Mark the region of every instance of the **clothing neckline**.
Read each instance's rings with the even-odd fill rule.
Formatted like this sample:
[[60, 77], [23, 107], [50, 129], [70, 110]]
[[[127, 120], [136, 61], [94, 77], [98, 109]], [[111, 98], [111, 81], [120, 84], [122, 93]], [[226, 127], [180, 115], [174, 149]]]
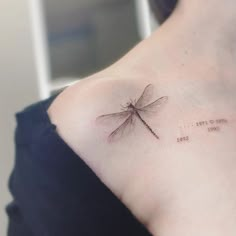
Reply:
[[69, 86], [66, 86], [62, 91], [55, 93], [57, 94], [52, 95], [46, 99], [40, 102], [40, 106], [43, 117], [42, 116], [43, 122], [44, 122], [48, 125], [52, 127], [55, 131], [57, 127], [57, 125], [52, 122], [47, 111], [49, 107], [56, 98], [59, 95]]

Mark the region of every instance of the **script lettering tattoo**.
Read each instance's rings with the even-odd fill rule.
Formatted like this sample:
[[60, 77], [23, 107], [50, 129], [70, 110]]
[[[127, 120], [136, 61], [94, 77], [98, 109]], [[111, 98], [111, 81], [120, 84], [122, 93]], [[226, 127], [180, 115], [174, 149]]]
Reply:
[[163, 105], [168, 101], [168, 97], [166, 96], [161, 97], [151, 102], [150, 103], [151, 96], [152, 98], [154, 86], [152, 84], [148, 84], [145, 88], [140, 97], [139, 97], [136, 102], [136, 99], [134, 100], [130, 99], [129, 103], [128, 101], [125, 106], [121, 105], [122, 109], [121, 108], [122, 111], [120, 112], [102, 115], [98, 116], [95, 121], [100, 121], [106, 119], [115, 119], [119, 120], [121, 119], [124, 121], [118, 127], [109, 134], [108, 139], [109, 142], [116, 140], [121, 137], [125, 130], [129, 129], [134, 126], [134, 122], [137, 118], [156, 139], [159, 139], [159, 137], [153, 130], [149, 125], [143, 118], [144, 115], [148, 113], [152, 113], [153, 114], [157, 111], [159, 111], [159, 107]]

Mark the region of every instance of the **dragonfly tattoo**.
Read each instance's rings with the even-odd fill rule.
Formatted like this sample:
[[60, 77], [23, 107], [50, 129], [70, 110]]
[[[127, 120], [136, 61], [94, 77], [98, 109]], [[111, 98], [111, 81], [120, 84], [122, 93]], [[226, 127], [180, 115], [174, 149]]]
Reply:
[[134, 126], [134, 122], [137, 118], [157, 140], [159, 137], [147, 123], [143, 118], [142, 116], [148, 114], [153, 114], [158, 111], [160, 110], [158, 109], [168, 101], [168, 97], [166, 96], [161, 97], [151, 102], [150, 101], [151, 98], [153, 94], [154, 87], [152, 84], [148, 84], [145, 88], [140, 97], [139, 97], [136, 102], [136, 99], [134, 100], [130, 99], [129, 103], [128, 101], [125, 106], [121, 105], [121, 112], [107, 114], [101, 115], [96, 118], [96, 121], [106, 121], [112, 119], [113, 121], [116, 120], [123, 120], [123, 122], [113, 131], [109, 134], [108, 138], [108, 142], [110, 142], [116, 140], [122, 136], [125, 130], [129, 129]]

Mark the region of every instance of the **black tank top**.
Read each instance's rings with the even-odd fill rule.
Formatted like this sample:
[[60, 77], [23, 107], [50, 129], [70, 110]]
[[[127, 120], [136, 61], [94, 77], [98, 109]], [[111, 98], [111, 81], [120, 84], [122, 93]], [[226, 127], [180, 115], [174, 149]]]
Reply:
[[56, 125], [52, 124], [46, 110], [59, 93], [44, 100], [31, 104], [15, 114], [17, 125], [15, 131], [15, 163], [9, 181], [9, 188], [13, 198], [6, 208], [9, 219], [8, 236], [149, 236], [151, 235], [142, 224], [137, 221], [130, 212], [110, 190], [104, 185], [90, 168], [85, 163], [63, 140], [56, 132]]

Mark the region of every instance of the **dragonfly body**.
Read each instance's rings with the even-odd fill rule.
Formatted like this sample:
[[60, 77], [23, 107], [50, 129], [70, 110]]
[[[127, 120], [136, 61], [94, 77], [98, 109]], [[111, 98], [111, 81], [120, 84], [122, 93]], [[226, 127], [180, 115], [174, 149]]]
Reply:
[[152, 129], [145, 121], [141, 116], [138, 111], [140, 109], [137, 109], [131, 102], [128, 106], [129, 109], [131, 109], [133, 114], [136, 115], [136, 116], [145, 126], [158, 140], [159, 138], [157, 135]]
[[138, 112], [137, 110], [135, 113], [140, 120], [151, 133], [158, 139], [160, 138], [157, 136], [157, 135], [152, 129], [142, 118]]

